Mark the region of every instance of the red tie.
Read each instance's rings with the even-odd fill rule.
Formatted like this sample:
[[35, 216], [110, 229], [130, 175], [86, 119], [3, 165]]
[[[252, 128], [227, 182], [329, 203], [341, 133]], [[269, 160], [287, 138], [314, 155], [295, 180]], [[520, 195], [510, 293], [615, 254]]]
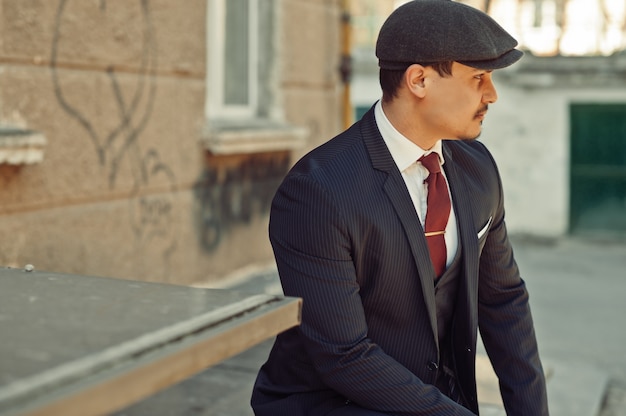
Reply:
[[445, 178], [442, 173], [437, 153], [432, 152], [419, 160], [430, 173], [424, 182], [428, 185], [427, 210], [425, 221], [425, 234], [429, 249], [431, 260], [433, 264], [436, 276], [440, 277], [446, 269], [446, 263], [447, 255], [444, 235], [451, 209], [451, 204], [448, 189]]

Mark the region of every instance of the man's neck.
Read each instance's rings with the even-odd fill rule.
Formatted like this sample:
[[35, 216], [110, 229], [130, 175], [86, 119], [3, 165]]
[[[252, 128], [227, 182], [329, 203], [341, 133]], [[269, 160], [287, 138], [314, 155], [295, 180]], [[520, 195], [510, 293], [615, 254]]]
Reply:
[[394, 100], [381, 102], [383, 111], [389, 121], [397, 131], [421, 148], [425, 150], [430, 150], [440, 138], [438, 138], [424, 131], [423, 126], [419, 118], [419, 112], [413, 106], [405, 105], [395, 98]]

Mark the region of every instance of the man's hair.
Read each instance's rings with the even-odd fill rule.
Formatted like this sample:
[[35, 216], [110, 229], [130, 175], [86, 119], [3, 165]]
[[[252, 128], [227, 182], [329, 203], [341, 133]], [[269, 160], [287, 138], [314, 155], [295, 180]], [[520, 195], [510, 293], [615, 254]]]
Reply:
[[[379, 76], [380, 85], [382, 90], [383, 96], [382, 98], [383, 102], [388, 102], [397, 96], [397, 93], [402, 81], [404, 75], [410, 64], [405, 69], [401, 70], [380, 69]], [[431, 67], [436, 70], [439, 75], [443, 77], [452, 75], [452, 65], [453, 61], [446, 61], [429, 64], [422, 64], [426, 67]]]

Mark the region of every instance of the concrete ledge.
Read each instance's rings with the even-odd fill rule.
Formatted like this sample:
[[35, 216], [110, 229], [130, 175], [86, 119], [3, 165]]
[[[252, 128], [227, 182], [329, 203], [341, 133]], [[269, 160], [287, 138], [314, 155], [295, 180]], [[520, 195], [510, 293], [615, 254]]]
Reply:
[[550, 415], [555, 416], [569, 416], [573, 415], [592, 416], [599, 414], [604, 396], [609, 382], [609, 375], [595, 368], [580, 362], [562, 362], [544, 358], [544, 366], [555, 369], [553, 376], [548, 383], [548, 398], [550, 406]]
[[17, 127], [5, 126], [0, 126], [0, 164], [19, 165], [24, 165], [38, 163], [43, 160], [44, 152], [44, 148], [47, 142], [45, 137], [42, 133], [35, 131]]
[[307, 129], [263, 119], [225, 121], [214, 121], [205, 131], [202, 139], [202, 143], [205, 149], [216, 155], [243, 154], [300, 149], [305, 143], [306, 138], [309, 133]]
[[[551, 416], [570, 416], [574, 415], [587, 416], [596, 416], [600, 410], [609, 379], [608, 375], [592, 367], [579, 363], [566, 363], [548, 359], [543, 359], [544, 370], [546, 374], [549, 406]], [[476, 363], [478, 397], [481, 415], [485, 416], [506, 416], [500, 395], [498, 381], [487, 355], [479, 354]]]

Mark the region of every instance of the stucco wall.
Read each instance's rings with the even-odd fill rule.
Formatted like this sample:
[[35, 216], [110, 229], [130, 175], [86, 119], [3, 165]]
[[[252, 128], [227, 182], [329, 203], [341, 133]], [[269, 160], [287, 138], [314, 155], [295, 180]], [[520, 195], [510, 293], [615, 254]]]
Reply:
[[[205, 123], [207, 0], [176, 2], [165, 0], [116, 2], [46, 1], [0, 2], [0, 123], [39, 131], [47, 137], [43, 163], [24, 166], [0, 165], [0, 265], [20, 267], [30, 262], [42, 270], [181, 283], [216, 280], [251, 264], [268, 264], [273, 259], [267, 239], [267, 215], [272, 194], [293, 159], [288, 151], [247, 155], [211, 156], [200, 143]], [[281, 55], [278, 82], [287, 121], [309, 129], [308, 143], [321, 142], [337, 131], [339, 124], [338, 77], [337, 4], [328, 1], [284, 0], [279, 3]]]
[[284, 7], [284, 54], [281, 58], [283, 65], [284, 106], [287, 119], [294, 124], [306, 127], [309, 132], [307, 144], [293, 153], [293, 160], [297, 159], [312, 148], [326, 141], [341, 131], [341, 87], [339, 78], [340, 40], [340, 18], [339, 1], [315, 0], [282, 0]]

